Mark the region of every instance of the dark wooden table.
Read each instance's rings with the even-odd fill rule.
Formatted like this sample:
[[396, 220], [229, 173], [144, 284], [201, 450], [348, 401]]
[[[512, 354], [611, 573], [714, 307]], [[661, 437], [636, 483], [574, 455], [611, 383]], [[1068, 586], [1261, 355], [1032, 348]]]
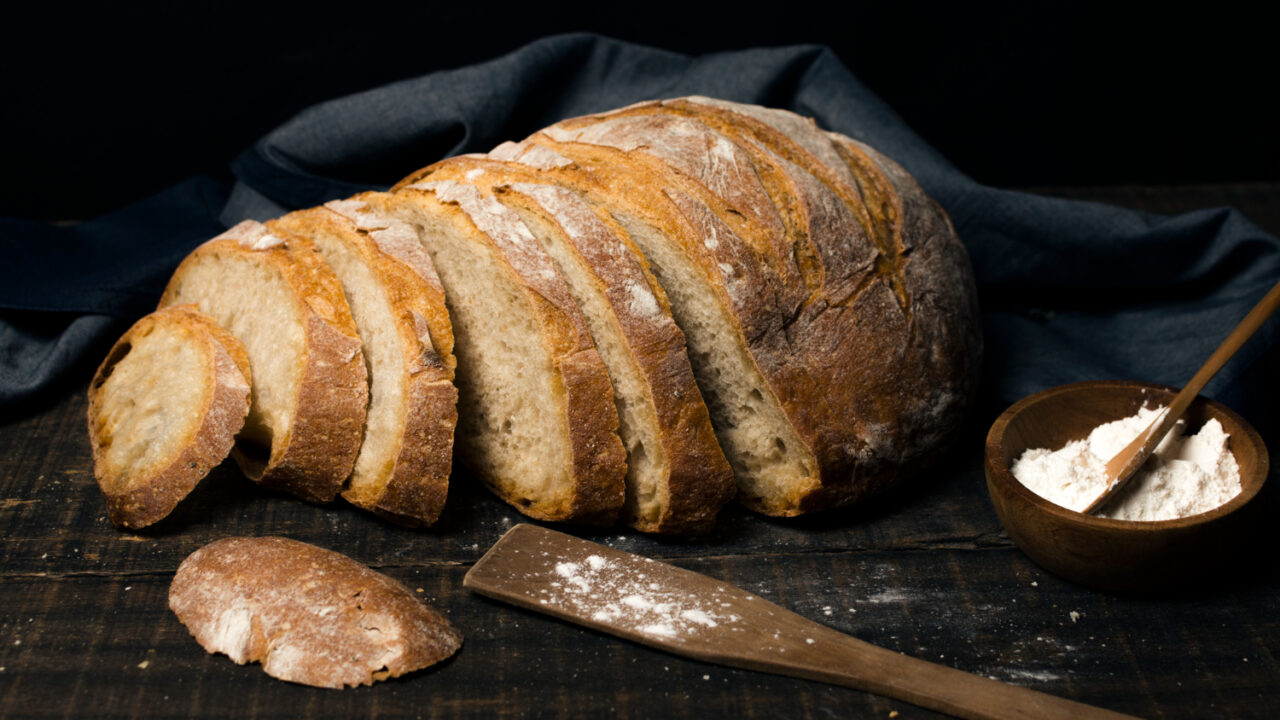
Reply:
[[[936, 717], [916, 707], [851, 690], [693, 662], [474, 596], [460, 584], [469, 566], [521, 515], [457, 477], [442, 523], [424, 532], [397, 528], [347, 506], [319, 507], [260, 491], [229, 465], [218, 469], [170, 518], [145, 533], [121, 533], [110, 525], [93, 479], [86, 433], [84, 393], [79, 391], [37, 414], [0, 428], [0, 717], [621, 717]], [[711, 537], [670, 541], [623, 530], [584, 536], [718, 577], [864, 640], [938, 663], [1135, 715], [1170, 718], [1265, 718], [1280, 712], [1280, 562], [1270, 550], [1245, 554], [1248, 570], [1168, 597], [1117, 596], [1072, 585], [1040, 569], [1011, 544], [989, 505], [980, 466], [982, 437], [995, 409], [976, 410], [968, 431], [952, 452], [906, 490], [854, 510], [790, 521], [771, 520], [729, 507]], [[167, 588], [176, 567], [190, 552], [219, 537], [276, 533], [338, 550], [406, 583], [448, 616], [466, 636], [462, 651], [441, 666], [372, 687], [333, 692], [291, 685], [202, 650], [167, 608]], [[1232, 203], [1273, 232], [1280, 231], [1280, 184], [1167, 189], [1125, 188], [1049, 191], [1166, 212]], [[1278, 504], [1273, 491], [1265, 499], [1271, 517]]]

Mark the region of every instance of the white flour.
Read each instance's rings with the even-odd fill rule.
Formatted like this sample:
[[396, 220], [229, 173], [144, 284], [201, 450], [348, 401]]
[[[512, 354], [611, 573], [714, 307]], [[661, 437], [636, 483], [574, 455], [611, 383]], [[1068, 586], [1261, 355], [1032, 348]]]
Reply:
[[551, 583], [551, 590], [543, 589], [541, 603], [574, 608], [598, 621], [632, 628], [644, 634], [672, 638], [690, 634], [704, 628], [713, 628], [723, 623], [734, 624], [739, 618], [723, 610], [730, 605], [715, 596], [704, 601], [670, 590], [643, 572], [632, 572], [598, 555], [590, 555], [582, 562], [557, 562], [555, 572], [561, 580]]
[[[1184, 436], [1185, 424], [1180, 420], [1118, 498], [1099, 516], [1119, 519], [1151, 521], [1185, 517], [1208, 511], [1225, 503], [1241, 491], [1238, 465], [1227, 447], [1228, 436], [1217, 419], [1210, 419], [1196, 435]], [[1029, 449], [1016, 461], [1011, 469], [1016, 478], [1035, 493], [1063, 507], [1082, 512], [1104, 489], [1105, 462], [1125, 447], [1159, 416], [1164, 408], [1143, 408], [1136, 415], [1096, 427], [1086, 439], [1072, 442], [1059, 450]]]

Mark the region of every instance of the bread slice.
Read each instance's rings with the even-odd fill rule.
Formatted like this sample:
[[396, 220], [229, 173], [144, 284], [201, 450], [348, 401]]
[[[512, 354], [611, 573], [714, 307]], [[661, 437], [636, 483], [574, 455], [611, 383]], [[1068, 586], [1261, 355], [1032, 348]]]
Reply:
[[361, 199], [377, 210], [412, 224], [431, 256], [444, 287], [456, 340], [459, 422], [456, 439], [463, 458], [499, 497], [535, 519], [603, 524], [614, 522], [624, 499], [625, 452], [617, 434], [618, 416], [609, 379], [580, 313], [554, 264], [514, 213], [472, 187], [452, 182], [428, 183], [404, 188], [394, 195], [368, 194]]
[[250, 364], [241, 343], [190, 304], [162, 309], [140, 319], [120, 338], [99, 367], [89, 389], [88, 423], [97, 481], [106, 498], [109, 518], [117, 527], [144, 528], [167, 516], [209, 472], [226, 458], [249, 410]]
[[452, 354], [453, 338], [440, 281], [414, 230], [406, 224], [373, 212], [358, 197], [328, 203], [322, 207], [298, 211], [266, 224], [269, 230], [308, 237], [314, 243], [339, 278], [363, 344], [363, 352], [370, 383], [370, 397], [363, 442], [342, 496], [353, 504], [405, 525], [433, 524], [446, 501], [458, 396], [451, 380], [456, 362]]
[[255, 221], [245, 221], [194, 250], [175, 271], [160, 302], [161, 307], [192, 302], [242, 341], [253, 369], [252, 406], [232, 454], [245, 474], [266, 488], [283, 490], [313, 502], [332, 501], [350, 473], [361, 443], [368, 393], [366, 371], [359, 338], [339, 282], [309, 239], [273, 232]]
[[556, 264], [577, 302], [610, 376], [620, 420], [619, 434], [627, 451], [625, 522], [645, 532], [693, 533], [709, 531], [720, 508], [736, 494], [732, 471], [718, 445], [688, 361], [683, 334], [674, 323], [667, 298], [628, 235], [608, 214], [592, 208], [576, 191], [541, 180], [537, 171], [521, 165], [468, 156], [435, 164], [426, 177], [436, 181], [447, 179], [472, 184], [517, 213]]
[[197, 550], [180, 563], [169, 590], [169, 607], [208, 653], [224, 653], [238, 664], [259, 661], [267, 675], [286, 681], [326, 688], [367, 685], [426, 667], [452, 656], [462, 644], [462, 635], [443, 617], [402, 584], [343, 555], [284, 537], [236, 537], [219, 540]]

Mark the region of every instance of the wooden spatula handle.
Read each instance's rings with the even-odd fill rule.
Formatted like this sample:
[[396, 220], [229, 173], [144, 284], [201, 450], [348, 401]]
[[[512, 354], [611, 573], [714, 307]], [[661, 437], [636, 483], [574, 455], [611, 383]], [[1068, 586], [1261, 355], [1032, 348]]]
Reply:
[[786, 658], [750, 658], [745, 665], [753, 669], [841, 685], [893, 698], [963, 718], [1005, 720], [1074, 720], [1132, 718], [1126, 715], [983, 677], [900, 654], [834, 631], [818, 634], [813, 653], [801, 652]]

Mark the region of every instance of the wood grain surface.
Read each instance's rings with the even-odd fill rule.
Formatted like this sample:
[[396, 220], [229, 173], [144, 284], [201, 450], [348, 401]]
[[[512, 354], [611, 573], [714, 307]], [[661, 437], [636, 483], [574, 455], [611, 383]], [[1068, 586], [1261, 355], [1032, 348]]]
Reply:
[[[168, 518], [142, 534], [114, 530], [93, 479], [82, 389], [38, 413], [0, 428], [0, 718], [316, 717], [742, 717], [939, 717], [923, 709], [854, 690], [699, 663], [473, 595], [461, 586], [464, 573], [509, 527], [526, 519], [457, 472], [441, 522], [428, 530], [402, 529], [346, 505], [318, 506], [257, 488], [228, 463], [218, 469]], [[979, 410], [956, 449], [903, 491], [855, 509], [791, 520], [773, 520], [730, 506], [710, 536], [694, 540], [655, 539], [626, 529], [575, 534], [629, 552], [643, 554], [722, 579], [811, 619], [890, 650], [1119, 712], [1158, 718], [1264, 718], [1280, 707], [1280, 562], [1271, 551], [1242, 556], [1249, 569], [1168, 597], [1110, 595], [1071, 584], [1042, 570], [1012, 545], [990, 506], [981, 467], [983, 436], [1000, 408]], [[272, 680], [257, 665], [242, 666], [204, 652], [167, 608], [166, 591], [178, 564], [193, 550], [220, 537], [267, 534], [286, 536], [342, 552], [404, 583], [441, 611], [466, 637], [461, 652], [439, 666], [370, 687], [339, 691], [313, 689]], [[1278, 508], [1272, 491], [1266, 512]]]

